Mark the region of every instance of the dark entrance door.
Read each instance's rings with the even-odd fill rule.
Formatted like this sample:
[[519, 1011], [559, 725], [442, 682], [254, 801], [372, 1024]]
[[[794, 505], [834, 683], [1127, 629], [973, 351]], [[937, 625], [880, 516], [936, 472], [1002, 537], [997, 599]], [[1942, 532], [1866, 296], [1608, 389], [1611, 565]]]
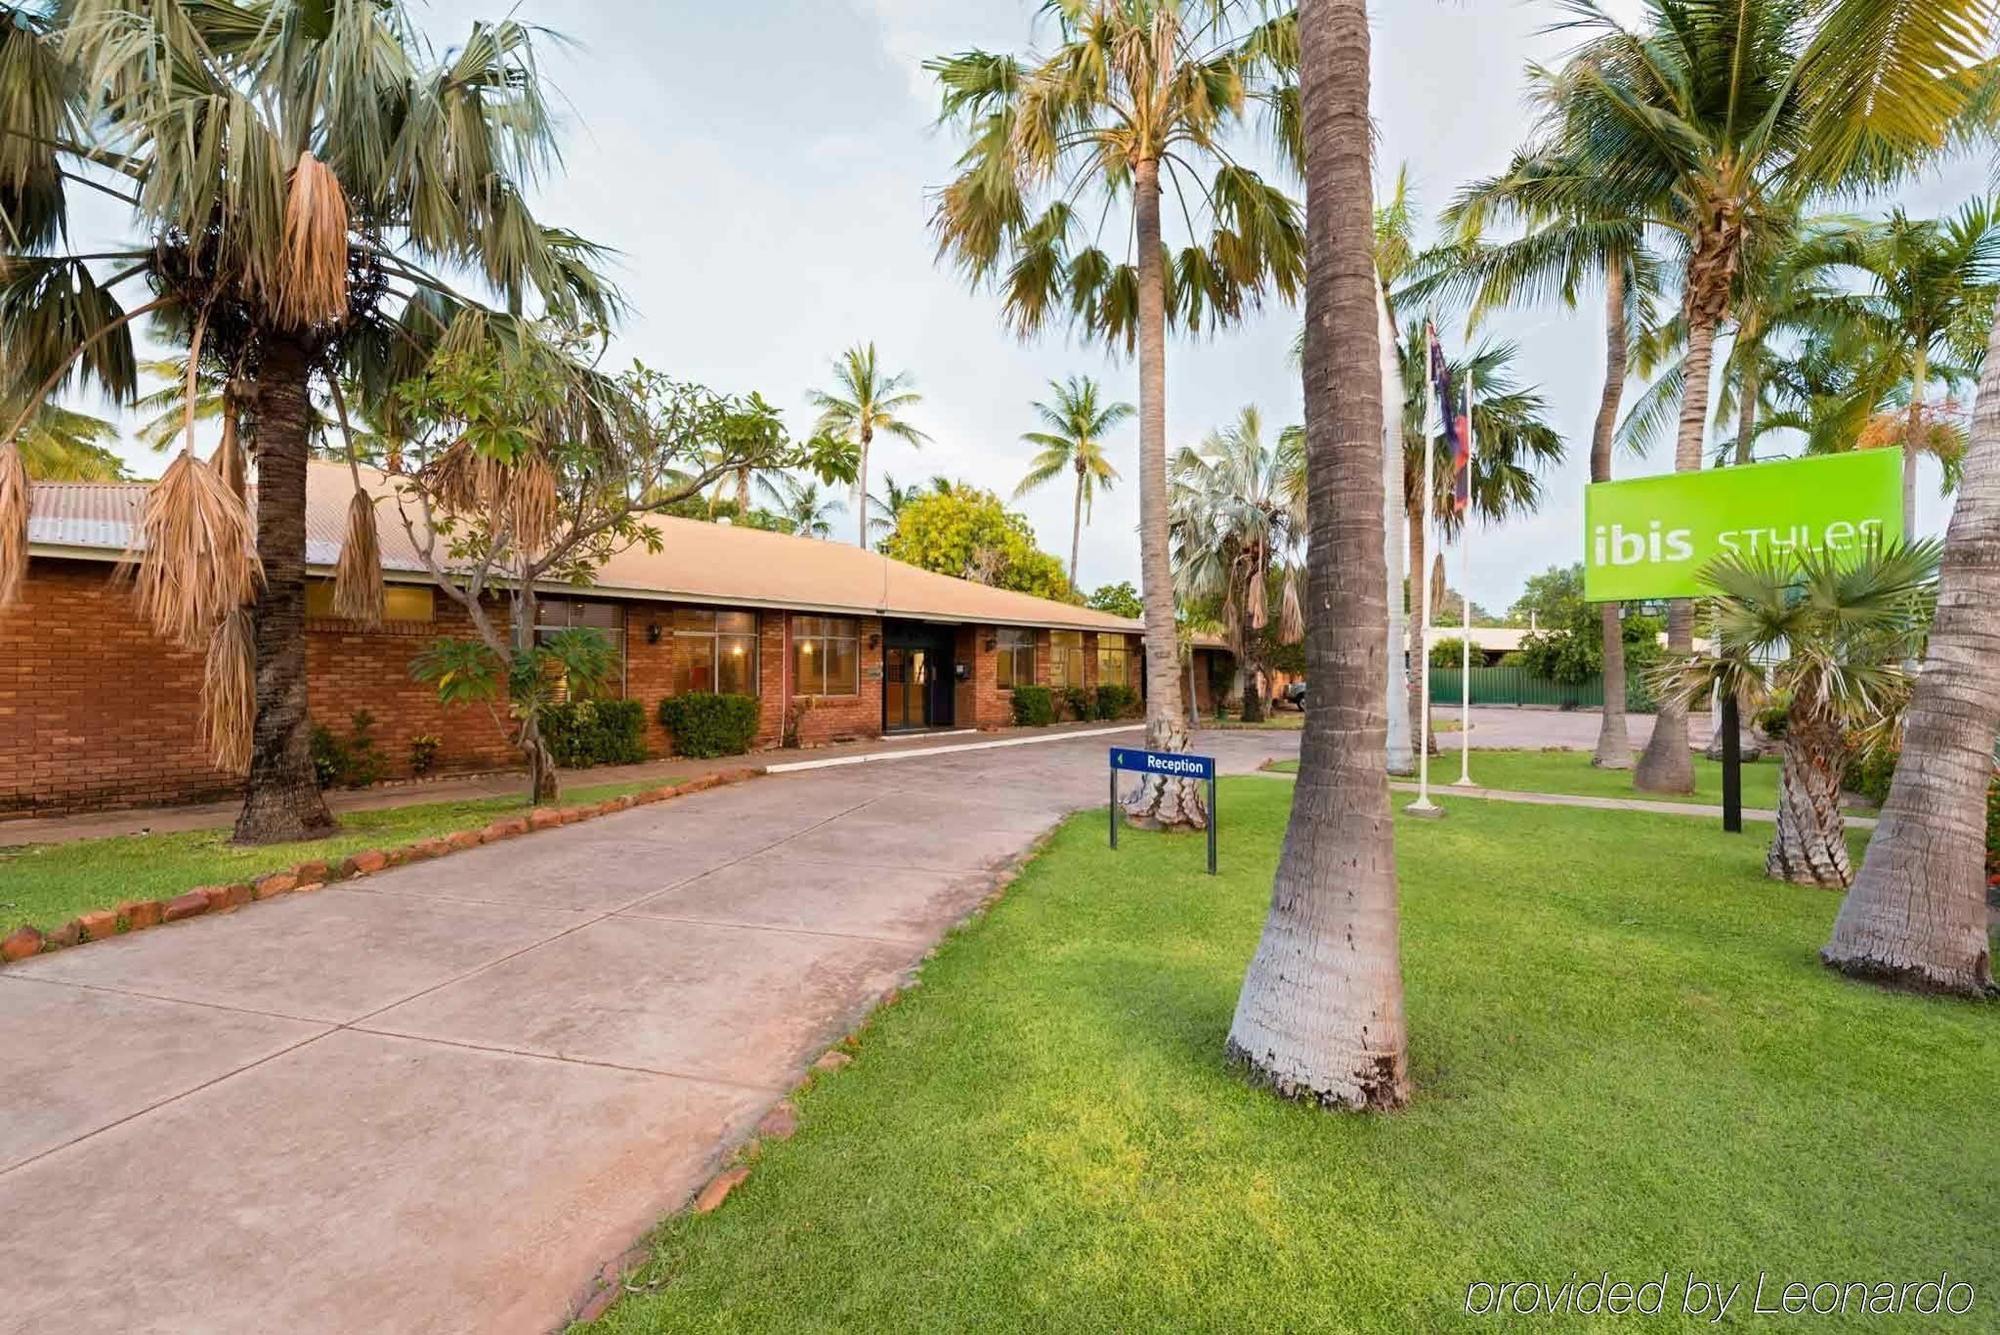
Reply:
[[883, 728], [887, 731], [948, 727], [953, 723], [955, 686], [954, 628], [915, 623], [889, 621], [884, 627]]

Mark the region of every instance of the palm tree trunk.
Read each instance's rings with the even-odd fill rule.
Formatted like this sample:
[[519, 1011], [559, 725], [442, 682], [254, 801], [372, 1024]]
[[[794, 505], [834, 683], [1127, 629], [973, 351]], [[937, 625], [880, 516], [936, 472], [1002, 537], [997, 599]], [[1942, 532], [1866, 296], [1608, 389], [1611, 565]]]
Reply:
[[[1694, 787], [1687, 704], [1684, 699], [1661, 701], [1649, 741], [1638, 761], [1634, 776], [1635, 787], [1646, 792], [1691, 793]], [[1700, 471], [1716, 318], [1697, 308], [1689, 316], [1683, 403], [1679, 419], [1675, 461], [1677, 472]], [[1692, 655], [1693, 600], [1675, 598], [1668, 606], [1668, 655], [1683, 660]]]
[[1080, 537], [1082, 524], [1085, 477], [1083, 466], [1080, 459], [1077, 469], [1076, 489], [1073, 507], [1073, 527], [1071, 559], [1069, 565], [1069, 581], [1072, 589], [1076, 588], [1080, 550]]
[[[1592, 483], [1610, 482], [1616, 424], [1629, 362], [1624, 262], [1615, 259], [1606, 270], [1606, 373], [1593, 430], [1590, 464]], [[1627, 693], [1620, 604], [1604, 603], [1599, 606], [1600, 620], [1603, 694], [1599, 733], [1592, 760], [1593, 766], [1614, 770], [1628, 770], [1634, 765], [1626, 722]]]
[[1917, 459], [1923, 435], [1923, 420], [1925, 389], [1928, 375], [1926, 338], [1920, 338], [1914, 351], [1911, 396], [1906, 425], [1902, 465], [1903, 478], [1902, 495], [1903, 531], [1906, 539], [1914, 539], [1916, 528]]
[[[1166, 485], [1164, 277], [1161, 252], [1159, 167], [1157, 160], [1143, 160], [1135, 166], [1133, 182], [1139, 293], [1139, 447], [1141, 567], [1147, 689], [1147, 748], [1160, 751], [1187, 751], [1190, 735], [1181, 711], [1177, 665], [1177, 641], [1169, 551]], [[1146, 775], [1125, 805], [1134, 822], [1164, 828], [1204, 828], [1208, 819], [1201, 785], [1188, 779]]]
[[1837, 970], [1908, 988], [1980, 995], [1994, 990], [1984, 886], [1987, 793], [1994, 777], [1995, 726], [2000, 717], [2000, 624], [1992, 610], [2000, 601], [2000, 319], [1991, 331], [1959, 492], [1946, 538], [1937, 610], [1906, 722], [1902, 756], [1858, 877], [1843, 903], [1822, 959]]
[[308, 396], [310, 365], [307, 349], [288, 339], [277, 339], [267, 347], [259, 373], [259, 412], [255, 446], [257, 461], [257, 544], [265, 578], [253, 610], [256, 675], [256, 702], [246, 799], [233, 830], [234, 843], [264, 844], [317, 838], [337, 828], [320, 793], [311, 759], [305, 628], [305, 517], [310, 407]]
[[859, 449], [857, 483], [857, 545], [863, 548], [867, 547], [868, 461], [869, 448], [872, 438], [872, 431], [864, 425], [859, 434]]
[[1771, 879], [1844, 890], [1853, 879], [1841, 807], [1841, 782], [1846, 763], [1840, 730], [1824, 722], [1805, 718], [1794, 709], [1781, 744], [1782, 762], [1776, 829], [1767, 855], [1766, 872]]
[[1407, 683], [1408, 712], [1414, 747], [1420, 745], [1433, 755], [1440, 754], [1435, 728], [1427, 728], [1421, 665], [1427, 650], [1423, 620], [1421, 587], [1415, 581], [1426, 577], [1427, 536], [1419, 502], [1406, 517], [1409, 536], [1409, 558], [1406, 595], [1413, 614], [1408, 619], [1405, 674]]
[[1308, 191], [1308, 263], [1305, 371], [1310, 543], [1307, 556], [1311, 607], [1326, 611], [1307, 623], [1306, 652], [1313, 681], [1292, 808], [1265, 929], [1240, 993], [1225, 1051], [1257, 1081], [1288, 1097], [1346, 1109], [1390, 1109], [1406, 1103], [1410, 1093], [1400, 960], [1398, 892], [1386, 766], [1386, 591], [1379, 496], [1383, 440], [1373, 266], [1368, 22], [1364, 0], [1302, 0], [1300, 18]]

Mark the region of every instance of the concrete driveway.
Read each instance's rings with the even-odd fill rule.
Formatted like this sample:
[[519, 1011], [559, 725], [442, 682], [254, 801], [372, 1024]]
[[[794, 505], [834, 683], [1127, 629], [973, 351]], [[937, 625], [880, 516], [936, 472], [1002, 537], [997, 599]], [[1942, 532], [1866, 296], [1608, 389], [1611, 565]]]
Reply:
[[[90, 1332], [545, 1331], [559, 1324], [597, 1268], [683, 1202], [827, 1044], [850, 1029], [995, 882], [996, 876], [1064, 813], [1105, 799], [1105, 742], [1136, 743], [1134, 733], [778, 775], [285, 899], [27, 961], [0, 971], [0, 1330]], [[1296, 751], [1296, 734], [1206, 733], [1201, 746], [1237, 771]]]

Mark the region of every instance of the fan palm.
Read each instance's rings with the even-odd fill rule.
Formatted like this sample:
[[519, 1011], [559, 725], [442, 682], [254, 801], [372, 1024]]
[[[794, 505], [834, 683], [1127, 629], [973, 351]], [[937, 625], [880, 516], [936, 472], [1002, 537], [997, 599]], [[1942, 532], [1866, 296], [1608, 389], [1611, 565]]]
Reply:
[[832, 518], [846, 508], [839, 500], [822, 492], [820, 482], [812, 479], [802, 480], [789, 474], [778, 474], [775, 483], [765, 476], [758, 476], [757, 485], [778, 516], [794, 535], [824, 540], [832, 537]]
[[1304, 437], [1297, 427], [1283, 431], [1275, 445], [1265, 440], [1261, 412], [1247, 405], [1232, 426], [1211, 432], [1198, 447], [1182, 448], [1169, 467], [1169, 508], [1177, 597], [1183, 605], [1220, 605], [1223, 631], [1244, 673], [1243, 718], [1261, 720], [1265, 698], [1261, 633], [1268, 624], [1269, 578], [1276, 571], [1281, 577], [1280, 637], [1285, 643], [1297, 643], [1304, 631], [1294, 558], [1304, 539], [1306, 490]]
[[[964, 135], [957, 176], [940, 192], [931, 224], [941, 250], [976, 286], [992, 282], [1002, 293], [1006, 321], [1024, 338], [1059, 322], [1138, 356], [1141, 584], [1145, 608], [1147, 746], [1185, 751], [1188, 741], [1174, 656], [1174, 617], [1166, 493], [1165, 348], [1169, 326], [1189, 331], [1233, 323], [1274, 291], [1293, 299], [1304, 273], [1303, 231], [1295, 202], [1231, 155], [1225, 143], [1261, 108], [1283, 155], [1295, 166], [1301, 160], [1296, 85], [1297, 25], [1290, 11], [1258, 21], [1257, 7], [1232, 0], [1056, 0], [1043, 10], [1053, 21], [1054, 45], [1024, 57], [973, 50], [928, 62], [943, 90], [943, 117]], [[1128, 803], [1135, 820], [1170, 826], [1205, 824], [1199, 785], [1152, 776]], [[1171, 243], [1163, 232], [1162, 203], [1169, 188], [1186, 232]], [[1098, 244], [1105, 231], [1130, 240], [1122, 256]]]
[[[150, 601], [156, 624], [185, 640], [200, 640], [223, 609], [254, 598], [255, 716], [247, 730], [248, 787], [235, 837], [255, 843], [318, 834], [332, 825], [310, 768], [304, 682], [304, 494], [315, 376], [344, 375], [382, 400], [448, 336], [468, 340], [504, 334], [531, 298], [562, 319], [605, 321], [615, 301], [593, 271], [593, 247], [535, 221], [524, 190], [550, 157], [551, 127], [527, 25], [476, 23], [462, 47], [435, 54], [397, 0], [162, 4], [141, 0], [79, 0], [56, 7], [0, 4], [0, 104], [9, 107], [9, 134], [0, 137], [0, 228], [8, 237], [0, 323], [17, 374], [30, 384], [94, 383], [124, 403], [138, 392], [132, 322], [151, 314], [159, 336], [186, 346], [195, 369], [183, 416], [187, 445], [154, 494], [158, 506], [203, 504], [224, 534], [236, 519], [191, 462], [192, 422], [203, 371], [253, 387], [258, 481], [255, 547], [260, 587], [238, 541], [146, 545], [139, 587], [170, 591]], [[52, 253], [65, 234], [68, 190], [83, 183], [129, 206], [133, 240], [96, 253]], [[505, 309], [489, 313], [437, 275], [444, 268], [486, 285]], [[134, 306], [116, 294], [140, 282], [154, 295]], [[177, 524], [175, 533], [211, 531], [208, 525]]]
[[878, 434], [894, 437], [918, 447], [930, 438], [900, 415], [921, 402], [921, 396], [912, 389], [908, 373], [885, 374], [879, 369], [874, 343], [852, 346], [834, 362], [835, 389], [831, 392], [813, 391], [809, 401], [821, 411], [816, 430], [851, 442], [858, 449], [857, 508], [857, 545], [866, 546], [868, 531], [866, 504], [869, 448]]
[[1922, 641], [1934, 603], [1939, 544], [1899, 542], [1843, 552], [1806, 550], [1795, 556], [1734, 557], [1710, 564], [1702, 579], [1716, 590], [1717, 653], [1662, 668], [1662, 685], [1683, 703], [1714, 690], [1734, 691], [1752, 710], [1773, 699], [1787, 701], [1780, 747], [1783, 765], [1775, 833], [1767, 855], [1767, 876], [1799, 883], [1844, 888], [1853, 880], [1841, 807], [1847, 732], [1890, 729], [1907, 699], [1908, 678], [1902, 664]]
[[1066, 383], [1050, 382], [1053, 402], [1032, 404], [1046, 429], [1024, 434], [1022, 439], [1039, 450], [1014, 494], [1015, 499], [1065, 473], [1074, 473], [1073, 527], [1069, 577], [1072, 586], [1077, 582], [1081, 531], [1090, 516], [1098, 488], [1109, 491], [1120, 476], [1104, 452], [1104, 436], [1135, 414], [1133, 406], [1125, 402], [1100, 403], [1100, 386], [1088, 376], [1072, 376]]
[[[1575, 167], [1575, 192], [1590, 198], [1615, 197], [1680, 261], [1687, 352], [1675, 452], [1678, 471], [1700, 468], [1714, 338], [1729, 314], [1743, 262], [1808, 201], [1830, 191], [1878, 183], [1941, 147], [1961, 114], [1970, 108], [1993, 18], [1992, 0], [1822, 0], [1642, 0], [1643, 27], [1628, 30], [1596, 0], [1566, 0], [1567, 23], [1588, 40], [1550, 83], [1544, 132], [1562, 160]], [[1634, 779], [1641, 789], [1692, 790], [1686, 711], [1670, 706], [1659, 715]], [[1691, 651], [1692, 607], [1684, 598], [1669, 607], [1669, 646], [1678, 655]]]

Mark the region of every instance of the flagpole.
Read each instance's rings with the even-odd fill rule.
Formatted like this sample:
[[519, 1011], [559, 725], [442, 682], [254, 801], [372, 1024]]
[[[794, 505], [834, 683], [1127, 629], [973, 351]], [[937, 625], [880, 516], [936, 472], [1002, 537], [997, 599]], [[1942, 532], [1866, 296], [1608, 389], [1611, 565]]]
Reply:
[[1472, 378], [1468, 367], [1464, 388], [1467, 450], [1466, 469], [1467, 505], [1460, 514], [1462, 626], [1461, 774], [1454, 787], [1474, 787], [1469, 771], [1470, 723], [1471, 622], [1469, 540], [1473, 515], [1471, 497], [1472, 472], [1476, 450], [1476, 435], [1472, 420]]
[[[1422, 582], [1419, 646], [1420, 710], [1413, 741], [1418, 763], [1418, 798], [1404, 809], [1410, 814], [1421, 816], [1440, 816], [1443, 810], [1431, 801], [1429, 792], [1430, 684], [1430, 657], [1429, 634], [1432, 617], [1431, 581], [1428, 570], [1411, 571], [1411, 578]], [[1434, 536], [1434, 468], [1435, 432], [1433, 425], [1438, 406], [1431, 362], [1436, 344], [1433, 324], [1426, 319], [1423, 370], [1425, 397], [1423, 470], [1419, 480], [1423, 498], [1423, 523], [1427, 551]]]

